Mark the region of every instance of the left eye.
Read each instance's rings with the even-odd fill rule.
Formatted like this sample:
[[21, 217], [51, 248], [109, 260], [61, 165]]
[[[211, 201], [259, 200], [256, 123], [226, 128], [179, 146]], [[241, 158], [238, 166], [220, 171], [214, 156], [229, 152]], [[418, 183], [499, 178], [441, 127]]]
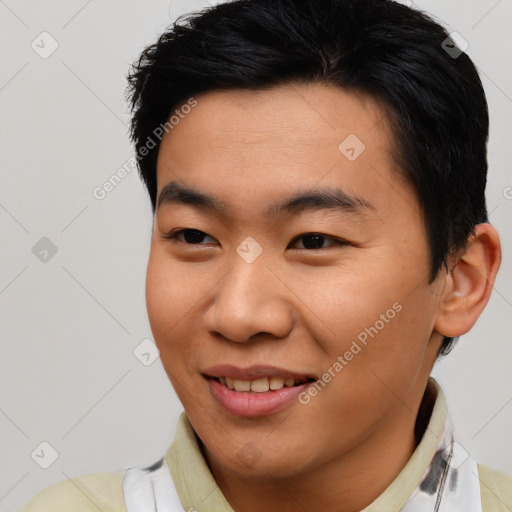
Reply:
[[[347, 245], [348, 242], [331, 237], [330, 236], [317, 233], [309, 233], [298, 236], [294, 239], [291, 244], [292, 245], [297, 241], [303, 240], [302, 247], [298, 247], [298, 249], [320, 249], [330, 247], [334, 245]], [[214, 238], [202, 231], [195, 229], [183, 229], [165, 236], [165, 238], [172, 240], [176, 239], [179, 242], [191, 245], [201, 245], [205, 238], [209, 237], [215, 240]], [[330, 240], [334, 242], [330, 245], [324, 246], [325, 240]]]
[[[304, 240], [303, 247], [299, 247], [299, 249], [320, 249], [329, 247], [333, 245], [345, 245], [348, 243], [341, 240], [326, 235], [315, 233], [311, 233], [309, 234], [305, 234], [295, 238], [292, 243], [298, 240]], [[330, 240], [334, 242], [333, 244], [327, 246], [323, 246], [323, 242], [326, 240]]]

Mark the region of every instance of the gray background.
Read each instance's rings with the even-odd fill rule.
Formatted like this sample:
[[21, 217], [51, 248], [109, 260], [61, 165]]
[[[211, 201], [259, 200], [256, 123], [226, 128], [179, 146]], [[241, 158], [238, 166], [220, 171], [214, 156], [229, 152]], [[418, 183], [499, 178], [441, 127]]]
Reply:
[[[103, 470], [121, 470], [135, 464], [150, 464], [163, 455], [171, 442], [181, 408], [158, 358], [147, 367], [133, 352], [151, 334], [145, 311], [144, 284], [151, 228], [151, 206], [134, 170], [101, 201], [92, 194], [133, 155], [127, 136], [128, 112], [123, 96], [126, 70], [145, 45], [150, 44], [178, 14], [207, 6], [205, 1], [33, 1], [0, 0], [0, 106], [1, 110], [0, 243], [0, 512], [13, 511], [46, 486], [72, 476]], [[490, 304], [472, 331], [461, 339], [452, 354], [434, 368], [434, 375], [442, 385], [460, 441], [476, 460], [512, 474], [512, 387], [510, 330], [512, 313], [512, 188], [511, 163], [512, 93], [511, 0], [417, 1], [415, 5], [437, 16], [452, 31], [458, 31], [469, 43], [468, 53], [479, 67], [492, 114], [489, 150], [490, 173], [487, 194], [491, 221], [501, 233], [504, 259]], [[57, 51], [43, 59], [35, 50], [48, 53], [52, 43], [45, 31], [58, 43]], [[48, 442], [59, 455], [47, 470], [39, 466], [51, 463], [52, 449], [40, 443]]]

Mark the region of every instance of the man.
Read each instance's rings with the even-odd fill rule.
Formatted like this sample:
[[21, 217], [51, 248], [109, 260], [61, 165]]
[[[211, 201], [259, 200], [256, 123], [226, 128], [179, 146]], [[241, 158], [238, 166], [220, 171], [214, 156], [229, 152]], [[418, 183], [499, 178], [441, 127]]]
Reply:
[[442, 27], [420, 12], [388, 0], [237, 0], [182, 20], [144, 51], [129, 77], [133, 112], [132, 131], [141, 173], [155, 211], [146, 293], [149, 318], [162, 363], [184, 408], [173, 444], [163, 458], [148, 468], [89, 475], [50, 487], [26, 506], [22, 512], [41, 510], [150, 510], [264, 511], [512, 511], [512, 478], [477, 463], [455, 439], [441, 387], [429, 376], [437, 358], [447, 354], [457, 338], [471, 329], [488, 301], [501, 259], [499, 236], [487, 220], [485, 197], [488, 116], [486, 98], [474, 66]]

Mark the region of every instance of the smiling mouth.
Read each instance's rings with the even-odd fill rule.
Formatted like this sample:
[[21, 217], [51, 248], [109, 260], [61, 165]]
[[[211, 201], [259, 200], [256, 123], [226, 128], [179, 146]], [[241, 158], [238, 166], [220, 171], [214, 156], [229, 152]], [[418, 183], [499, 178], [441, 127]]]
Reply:
[[215, 380], [230, 390], [238, 392], [246, 392], [261, 393], [279, 390], [283, 388], [288, 388], [298, 386], [308, 382], [312, 382], [316, 379], [304, 377], [299, 379], [291, 378], [285, 378], [277, 376], [267, 377], [251, 380], [244, 380], [234, 379], [230, 377], [210, 377]]

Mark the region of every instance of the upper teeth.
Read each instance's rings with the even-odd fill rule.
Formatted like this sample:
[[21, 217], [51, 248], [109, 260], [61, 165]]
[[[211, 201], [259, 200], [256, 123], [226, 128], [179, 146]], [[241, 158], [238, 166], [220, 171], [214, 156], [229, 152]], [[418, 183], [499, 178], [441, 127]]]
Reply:
[[270, 390], [277, 390], [283, 388], [284, 386], [289, 387], [293, 386], [298, 383], [306, 381], [306, 378], [300, 381], [293, 378], [272, 377], [268, 378], [266, 377], [254, 380], [243, 380], [233, 379], [229, 377], [219, 377], [219, 381], [227, 387], [236, 391], [244, 392], [266, 392]]

